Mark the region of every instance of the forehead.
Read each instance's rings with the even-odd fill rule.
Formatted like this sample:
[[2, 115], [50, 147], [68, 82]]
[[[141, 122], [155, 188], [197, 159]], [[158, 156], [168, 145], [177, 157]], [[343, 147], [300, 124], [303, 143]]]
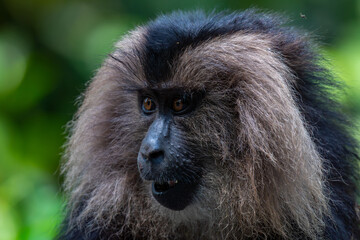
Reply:
[[144, 55], [142, 64], [146, 78], [149, 82], [156, 83], [169, 80], [178, 59], [186, 49], [194, 48], [212, 39], [236, 33], [242, 31], [262, 31], [266, 24], [266, 19], [260, 19], [263, 17], [253, 15], [254, 20], [250, 18], [252, 12], [243, 12], [239, 14], [236, 13], [228, 15], [221, 14], [206, 15], [202, 12], [198, 12], [186, 13], [178, 12], [166, 16], [162, 16], [151, 22], [145, 27], [144, 42]]
[[[251, 65], [252, 55], [256, 54], [258, 59], [271, 56], [269, 49], [269, 41], [264, 36], [267, 32], [271, 30], [271, 19], [266, 19], [249, 11], [238, 14], [222, 15], [224, 14], [210, 15], [206, 15], [201, 12], [194, 12], [185, 14], [180, 12], [158, 18], [133, 33], [131, 37], [125, 39], [119, 44], [121, 49], [126, 51], [124, 48], [128, 47], [133, 49], [137, 56], [138, 68], [131, 69], [142, 73], [140, 77], [144, 84], [153, 88], [176, 88], [180, 86], [187, 87], [186, 84], [193, 88], [201, 88], [205, 81], [210, 81], [214, 74], [223, 78], [230, 71], [229, 66], [233, 63], [241, 61], [245, 64], [247, 62]], [[130, 39], [135, 36], [137, 39]]]

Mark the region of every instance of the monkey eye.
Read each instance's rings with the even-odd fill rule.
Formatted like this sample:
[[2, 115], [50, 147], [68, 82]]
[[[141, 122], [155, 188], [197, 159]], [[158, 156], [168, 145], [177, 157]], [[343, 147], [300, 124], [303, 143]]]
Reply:
[[187, 112], [187, 110], [189, 106], [189, 101], [188, 97], [184, 97], [186, 96], [182, 97], [177, 97], [173, 100], [172, 105], [172, 109], [175, 113], [179, 113], [179, 114]]
[[179, 98], [177, 100], [176, 98], [173, 102], [173, 109], [175, 112], [179, 112], [183, 110], [184, 108], [184, 104], [183, 99]]
[[149, 114], [154, 112], [156, 108], [156, 106], [153, 100], [149, 97], [145, 97], [143, 100], [142, 104], [142, 108], [143, 112]]

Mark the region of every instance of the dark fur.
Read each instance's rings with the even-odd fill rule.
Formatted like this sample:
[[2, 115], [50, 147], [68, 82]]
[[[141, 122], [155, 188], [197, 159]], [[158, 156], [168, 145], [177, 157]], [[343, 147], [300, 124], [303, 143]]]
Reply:
[[[114, 68], [119, 64], [130, 72], [137, 72], [136, 67], [141, 67], [143, 72], [138, 78], [144, 77], [147, 87], [165, 83], [172, 78], [174, 66], [177, 66], [179, 57], [190, 47], [194, 49], [218, 37], [227, 37], [237, 33], [265, 35], [269, 37], [273, 49], [296, 78], [291, 87], [294, 91], [294, 100], [318, 152], [323, 160], [324, 176], [324, 193], [327, 199], [328, 214], [323, 214], [324, 229], [316, 233], [306, 233], [294, 222], [290, 224], [291, 233], [283, 233], [266, 229], [267, 223], [259, 223], [257, 233], [248, 237], [275, 239], [285, 238], [296, 239], [316, 238], [321, 239], [359, 239], [358, 220], [355, 209], [357, 166], [357, 144], [350, 133], [351, 125], [341, 112], [340, 105], [330, 96], [329, 89], [338, 88], [337, 84], [321, 64], [322, 60], [307, 37], [291, 28], [284, 27], [281, 18], [250, 10], [227, 15], [221, 14], [214, 14], [207, 16], [201, 12], [186, 13], [178, 12], [158, 18], [144, 27], [144, 42], [136, 40], [129, 49], [117, 49], [106, 62]], [[58, 239], [139, 239], [154, 238], [155, 232], [149, 233], [131, 219], [142, 212], [134, 211], [130, 217], [121, 212], [112, 215], [112, 219], [106, 219], [106, 213], [100, 216], [89, 214], [78, 223], [76, 217], [85, 210], [93, 190], [91, 186], [82, 187], [88, 191], [83, 192], [81, 198], [77, 197], [73, 199], [72, 192], [83, 180], [69, 174], [77, 164], [73, 163], [65, 167], [67, 178], [67, 191], [71, 200], [68, 209], [68, 216], [64, 222]], [[99, 95], [107, 98], [98, 106], [107, 106], [102, 112], [104, 120], [98, 121], [92, 130], [98, 137], [99, 144], [93, 145], [100, 149], [92, 150], [97, 158], [105, 158], [114, 153], [106, 147], [118, 138], [115, 122], [119, 124], [118, 128], [135, 125], [136, 119], [122, 119], [116, 115], [123, 110], [115, 103], [119, 100], [117, 94], [125, 94], [121, 101], [126, 101], [126, 93], [109, 90], [109, 94]], [[131, 159], [136, 157], [137, 152], [126, 155], [126, 163], [112, 163], [107, 166], [109, 175], [112, 169], [133, 169], [131, 174], [123, 170], [119, 170], [117, 174], [127, 174], [127, 179], [131, 179], [132, 184], [126, 186], [135, 188], [141, 185], [136, 166]], [[188, 228], [182, 224], [171, 235], [167, 235], [159, 230], [159, 239], [168, 238], [186, 239]], [[247, 238], [237, 230], [227, 232], [228, 239]], [[71, 157], [79, 139], [69, 143], [67, 158]], [[116, 76], [99, 71], [97, 78], [108, 76], [109, 81], [117, 81]], [[87, 92], [94, 92], [100, 82], [95, 80]], [[88, 175], [98, 178], [96, 169], [82, 169], [93, 172]], [[92, 106], [98, 103], [87, 103], [87, 94], [85, 94], [85, 105]], [[123, 82], [118, 82], [121, 87], [126, 86], [127, 76]], [[139, 146], [140, 142], [130, 142], [128, 148], [132, 145]], [[147, 130], [144, 125], [135, 135]], [[74, 132], [77, 132], [77, 118], [74, 123]], [[206, 234], [202, 235], [198, 233], [197, 237], [207, 239]], [[140, 79], [132, 87], [137, 90]], [[84, 107], [76, 115], [81, 117]], [[196, 227], [201, 232], [201, 221]], [[129, 108], [137, 107], [129, 104]], [[134, 89], [124, 89], [129, 92]], [[196, 239], [196, 234], [190, 236]], [[228, 135], [232, 134], [230, 129]]]

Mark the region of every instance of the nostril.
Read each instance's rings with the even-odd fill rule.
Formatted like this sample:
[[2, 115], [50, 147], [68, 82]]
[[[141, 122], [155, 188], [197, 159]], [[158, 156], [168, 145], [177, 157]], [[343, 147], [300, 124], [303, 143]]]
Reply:
[[149, 155], [149, 158], [157, 158], [163, 156], [163, 151], [153, 151], [155, 152], [151, 152]]
[[148, 160], [153, 163], [161, 163], [163, 161], [164, 157], [164, 152], [162, 151], [153, 151], [155, 152], [151, 152], [149, 155]]

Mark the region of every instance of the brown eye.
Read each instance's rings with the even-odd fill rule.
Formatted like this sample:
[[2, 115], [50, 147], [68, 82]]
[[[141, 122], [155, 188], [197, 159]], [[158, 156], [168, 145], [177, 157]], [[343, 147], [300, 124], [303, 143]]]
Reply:
[[154, 111], [156, 107], [155, 103], [154, 102], [151, 98], [147, 97], [145, 98], [144, 99], [142, 104], [142, 108], [145, 113], [150, 113]]
[[178, 98], [180, 99], [175, 99], [173, 103], [173, 109], [175, 112], [179, 112], [183, 110], [184, 108], [184, 103], [183, 99]]

